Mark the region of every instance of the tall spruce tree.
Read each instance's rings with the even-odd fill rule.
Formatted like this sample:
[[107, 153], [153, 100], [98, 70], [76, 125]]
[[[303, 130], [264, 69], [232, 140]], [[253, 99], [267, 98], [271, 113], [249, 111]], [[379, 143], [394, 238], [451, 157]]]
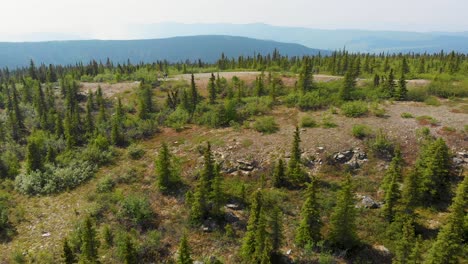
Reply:
[[271, 213], [271, 249], [273, 253], [278, 254], [280, 249], [283, 244], [284, 239], [283, 230], [283, 214], [280, 207], [275, 205]]
[[305, 246], [309, 244], [314, 244], [320, 241], [322, 237], [321, 234], [321, 229], [323, 225], [320, 215], [320, 206], [318, 202], [317, 194], [318, 184], [316, 178], [314, 177], [311, 182], [308, 186], [305, 195], [305, 201], [302, 207], [301, 212], [301, 218], [299, 226], [296, 232], [296, 243], [301, 247]]
[[86, 104], [85, 123], [85, 129], [88, 137], [90, 137], [94, 132], [94, 126], [93, 107], [93, 99], [92, 92], [90, 91], [88, 91], [87, 101]]
[[396, 246], [395, 255], [393, 259], [393, 263], [398, 264], [404, 264], [415, 263], [411, 261], [415, 258], [412, 255], [416, 241], [413, 217], [409, 215], [402, 216], [403, 219], [398, 220], [402, 222], [401, 225], [402, 226], [400, 235], [396, 242]]
[[277, 188], [278, 188], [282, 187], [286, 185], [286, 171], [283, 159], [280, 158], [277, 162], [274, 168], [273, 175], [273, 186]]
[[432, 141], [428, 141], [422, 150], [420, 156], [416, 162], [416, 170], [420, 178], [419, 181], [420, 191], [423, 196], [422, 198], [426, 198], [426, 201], [433, 201], [439, 199], [446, 194], [449, 186], [450, 178], [450, 171], [451, 163], [449, 150], [445, 142], [441, 137]]
[[67, 264], [71, 264], [76, 263], [76, 258], [75, 254], [72, 249], [67, 239], [65, 239], [63, 243], [63, 248], [62, 259], [63, 263]]
[[393, 69], [391, 69], [386, 80], [385, 81], [383, 87], [383, 91], [386, 97], [390, 98], [394, 98], [395, 96], [395, 80], [394, 76]]
[[200, 99], [199, 100], [199, 96], [198, 91], [196, 86], [194, 74], [192, 72], [191, 76], [191, 80], [190, 95], [191, 104], [190, 111], [193, 114], [195, 111]]
[[214, 74], [212, 73], [210, 78], [209, 81], [208, 89], [209, 95], [210, 104], [215, 104], [216, 100], [217, 93], [216, 86], [216, 78]]
[[336, 247], [346, 249], [352, 248], [356, 245], [358, 240], [356, 232], [356, 212], [354, 200], [354, 194], [352, 189], [352, 185], [351, 176], [347, 175], [345, 180], [338, 194], [337, 203], [332, 214], [330, 218], [330, 228], [329, 239], [332, 244]]
[[301, 166], [301, 156], [300, 141], [301, 143], [299, 128], [296, 126], [293, 138], [293, 141], [291, 151], [291, 157], [288, 164], [288, 181], [293, 184], [295, 185], [299, 185], [305, 182], [305, 174]]
[[177, 264], [192, 264], [193, 262], [192, 258], [191, 257], [191, 251], [188, 241], [186, 233], [185, 232], [181, 239], [179, 246], [179, 254], [177, 260]]
[[174, 170], [172, 166], [172, 160], [171, 155], [169, 151], [168, 145], [164, 142], [161, 147], [158, 156], [156, 160], [156, 165], [157, 185], [160, 190], [164, 192], [168, 191], [171, 187], [171, 179], [173, 178]]
[[256, 235], [260, 220], [263, 209], [263, 195], [261, 190], [258, 190], [253, 193], [253, 200], [250, 208], [250, 212], [247, 226], [247, 230], [245, 234], [241, 248], [241, 254], [246, 260], [250, 260], [253, 255], [254, 255], [256, 248], [257, 239]]
[[304, 93], [312, 91], [315, 87], [315, 85], [313, 79], [313, 68], [311, 59], [309, 57], [305, 57], [303, 60], [301, 71], [299, 77], [299, 88], [300, 92]]
[[467, 215], [466, 211], [468, 207], [468, 176], [465, 176], [463, 182], [459, 184], [456, 194], [449, 209], [450, 213], [446, 222], [442, 227], [437, 236], [436, 240], [429, 251], [429, 253], [425, 263], [430, 264], [434, 264], [445, 263], [449, 264], [454, 263], [459, 263], [459, 258], [463, 251], [463, 246], [466, 242], [467, 236], [466, 232], [467, 230]]
[[407, 83], [405, 79], [405, 75], [403, 74], [402, 74], [398, 82], [398, 86], [395, 95], [395, 99], [400, 100], [398, 101], [403, 101], [407, 99], [407, 95], [408, 91], [406, 85]]
[[81, 234], [81, 247], [80, 249], [81, 253], [79, 259], [79, 263], [99, 263], [98, 259], [99, 257], [98, 255], [99, 241], [97, 238], [97, 234], [90, 217], [87, 217], [84, 221], [82, 225]]
[[124, 264], [135, 264], [139, 263], [137, 251], [133, 242], [129, 234], [124, 234], [123, 237], [123, 241], [120, 242], [118, 246], [119, 247], [120, 257]]
[[140, 84], [139, 93], [139, 109], [138, 114], [139, 118], [144, 120], [150, 118], [150, 114], [153, 113], [154, 109], [153, 100], [153, 93], [150, 85], [146, 84], [142, 81]]
[[356, 85], [355, 75], [353, 74], [352, 70], [348, 70], [345, 74], [343, 84], [340, 90], [340, 98], [345, 101], [351, 100], [352, 98], [352, 93], [355, 89]]

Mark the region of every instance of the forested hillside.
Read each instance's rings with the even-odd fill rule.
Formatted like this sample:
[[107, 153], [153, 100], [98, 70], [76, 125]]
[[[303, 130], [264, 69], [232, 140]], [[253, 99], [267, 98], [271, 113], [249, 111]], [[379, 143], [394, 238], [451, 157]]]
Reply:
[[[28, 59], [26, 68], [0, 69], [0, 263], [195, 263], [370, 263], [463, 263], [467, 262], [468, 158], [468, 56], [456, 52], [429, 54], [357, 54], [344, 51], [306, 56], [314, 51], [291, 46], [290, 56], [281, 55], [273, 42], [265, 46], [271, 53], [231, 57], [242, 50], [233, 38], [225, 45], [223, 37], [209, 46], [192, 43], [190, 56], [185, 45], [170, 47], [190, 60], [175, 57], [176, 63], [170, 63], [169, 58], [153, 62], [153, 51], [140, 47], [142, 58], [128, 61], [121, 42], [111, 53], [92, 57], [98, 50], [88, 49], [89, 63], [43, 64]], [[217, 44], [231, 46], [235, 53], [220, 53]], [[104, 49], [113, 42], [95, 42]], [[86, 42], [81, 42], [79, 48], [87, 51]], [[206, 59], [193, 61], [200, 54]]]
[[[222, 52], [229, 57], [252, 56], [256, 54], [265, 54], [277, 49], [287, 56], [317, 55], [319, 51], [301, 45], [254, 39], [242, 37], [226, 36], [187, 36], [162, 39], [130, 40], [91, 40], [36, 42], [0, 42], [0, 67], [6, 67], [15, 68], [19, 66], [26, 66], [28, 61], [32, 59], [38, 63], [67, 65], [78, 62], [87, 63], [92, 60], [104, 61], [109, 58], [116, 63], [123, 63], [129, 60], [134, 63], [150, 63], [157, 60], [166, 60], [170, 62], [178, 62], [188, 60], [192, 62], [201, 59], [207, 62], [214, 62]], [[322, 51], [322, 54], [327, 54], [327, 51]]]

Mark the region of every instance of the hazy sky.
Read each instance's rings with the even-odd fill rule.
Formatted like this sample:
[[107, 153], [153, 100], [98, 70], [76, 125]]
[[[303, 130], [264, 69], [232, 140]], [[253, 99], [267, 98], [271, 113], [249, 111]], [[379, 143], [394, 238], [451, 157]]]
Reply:
[[246, 23], [261, 22], [275, 25], [292, 26], [299, 26], [328, 29], [346, 28], [380, 30], [431, 31], [468, 31], [468, 0], [297, 0], [157, 0], [1, 0], [0, 40], [18, 40], [22, 35], [44, 32], [62, 33], [66, 35], [99, 38], [125, 38], [126, 33], [122, 31], [122, 26], [130, 24], [142, 24], [164, 22], [203, 23]]

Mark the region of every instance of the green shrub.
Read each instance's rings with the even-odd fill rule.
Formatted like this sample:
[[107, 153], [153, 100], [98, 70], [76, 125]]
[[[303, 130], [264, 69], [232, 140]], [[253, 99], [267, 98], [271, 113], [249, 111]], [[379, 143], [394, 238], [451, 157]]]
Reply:
[[386, 109], [382, 107], [376, 102], [373, 102], [370, 107], [370, 111], [374, 116], [379, 117], [385, 117]]
[[259, 132], [266, 134], [271, 134], [277, 132], [279, 129], [279, 127], [274, 118], [270, 116], [266, 117], [261, 117], [257, 119], [253, 125], [254, 129], [258, 131]]
[[124, 223], [127, 227], [139, 227], [145, 229], [151, 226], [153, 222], [154, 214], [149, 203], [148, 199], [131, 195], [125, 198], [120, 204], [121, 208], [119, 212], [119, 217]]
[[327, 115], [322, 118], [322, 127], [325, 128], [334, 128], [338, 126], [333, 120], [330, 116]]
[[301, 118], [300, 126], [304, 128], [312, 128], [317, 126], [317, 124], [315, 120], [310, 116], [306, 115]]
[[128, 151], [128, 156], [133, 160], [138, 160], [142, 158], [145, 154], [145, 150], [144, 150], [139, 146], [135, 144], [133, 144], [129, 146]]
[[19, 192], [30, 195], [47, 194], [57, 193], [63, 191], [74, 188], [95, 175], [96, 166], [91, 163], [87, 162], [74, 161], [72, 164], [69, 164], [65, 167], [56, 167], [48, 164], [43, 172], [39, 171], [35, 171], [18, 175], [15, 180], [15, 187]]
[[326, 99], [321, 97], [318, 91], [314, 91], [312, 92], [308, 92], [300, 96], [299, 97], [299, 101], [298, 99], [297, 106], [302, 110], [317, 110], [322, 108], [327, 105]]
[[401, 115], [402, 118], [409, 119], [410, 118], [414, 118], [414, 117], [411, 113], [403, 112]]
[[367, 105], [368, 104], [362, 101], [356, 101], [352, 102], [344, 103], [341, 107], [341, 109], [343, 113], [346, 117], [353, 117], [353, 118], [362, 116], [367, 114], [369, 110]]
[[103, 193], [112, 191], [115, 186], [115, 182], [112, 178], [111, 176], [107, 175], [98, 182], [97, 186], [97, 190], [99, 193]]
[[243, 102], [246, 104], [239, 109], [239, 114], [244, 118], [248, 118], [249, 116], [264, 115], [269, 113], [270, 112], [273, 105], [273, 100], [269, 97], [249, 97], [247, 98], [243, 98]]
[[171, 127], [177, 130], [180, 130], [186, 125], [190, 118], [190, 114], [184, 109], [181, 107], [177, 107], [177, 109], [168, 116], [165, 122], [167, 126]]
[[372, 135], [372, 129], [369, 127], [365, 125], [359, 124], [354, 124], [352, 128], [352, 135], [357, 138], [360, 139], [362, 139], [371, 135]]
[[426, 87], [414, 87], [410, 89], [409, 88], [407, 95], [408, 102], [409, 101], [424, 102], [429, 95]]
[[388, 139], [388, 136], [380, 129], [374, 139], [369, 141], [369, 147], [374, 154], [376, 156], [390, 161], [393, 156], [394, 152], [394, 145], [392, 141]]
[[425, 104], [433, 106], [440, 106], [440, 102], [437, 97], [431, 96], [429, 97], [428, 97], [424, 100]]

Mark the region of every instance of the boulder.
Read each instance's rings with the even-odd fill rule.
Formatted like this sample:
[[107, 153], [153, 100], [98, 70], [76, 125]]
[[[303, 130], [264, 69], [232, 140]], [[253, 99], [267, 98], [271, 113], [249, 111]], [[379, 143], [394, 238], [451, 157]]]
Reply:
[[368, 196], [362, 195], [357, 195], [357, 196], [359, 200], [358, 204], [355, 206], [359, 208], [376, 209], [381, 207], [381, 203], [380, 203], [376, 201], [372, 198]]

